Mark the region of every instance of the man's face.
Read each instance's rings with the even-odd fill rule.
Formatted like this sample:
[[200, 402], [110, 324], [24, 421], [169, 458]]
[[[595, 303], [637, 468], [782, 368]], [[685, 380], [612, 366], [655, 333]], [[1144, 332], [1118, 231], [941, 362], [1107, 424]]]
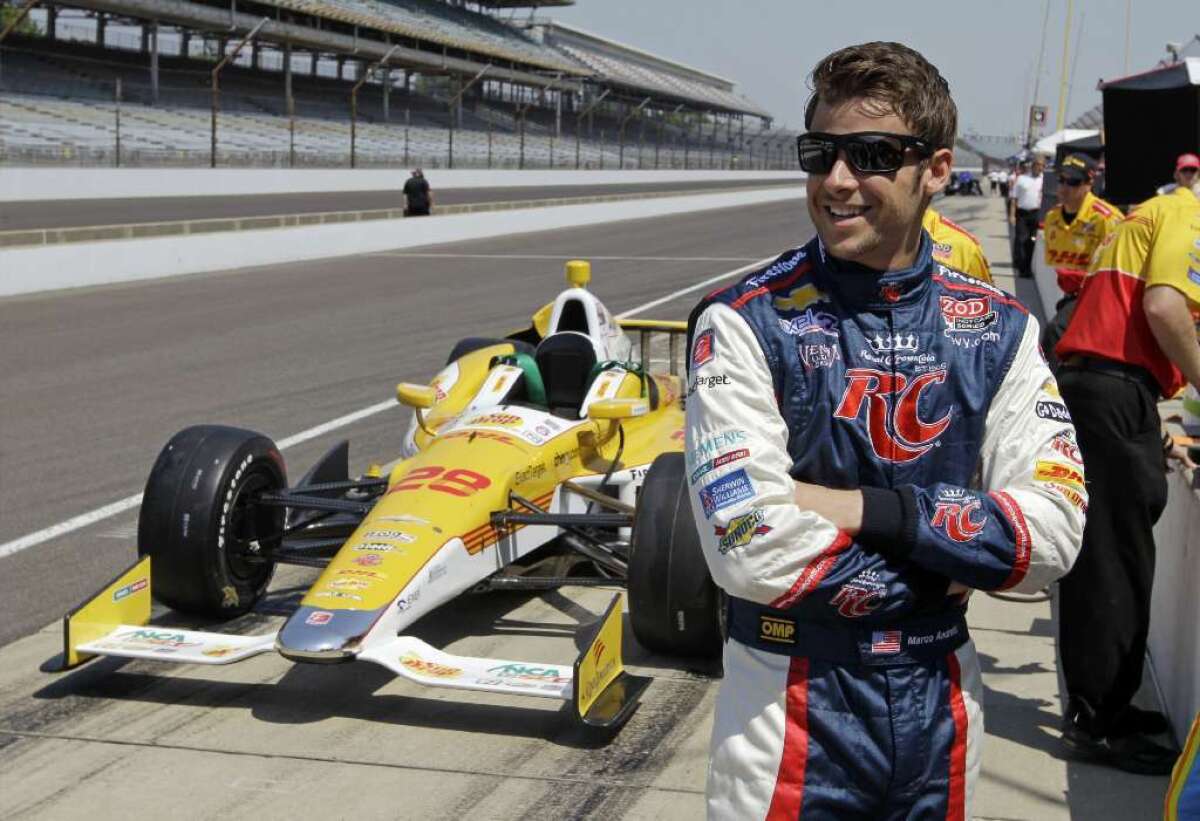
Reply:
[[1045, 163], [1040, 161], [1035, 161], [1032, 166], [1031, 175], [1036, 178], [1042, 177], [1045, 169]]
[[[941, 149], [925, 162], [912, 149], [906, 152], [904, 165], [897, 171], [885, 174], [862, 173], [850, 167], [842, 151], [828, 174], [809, 174], [807, 178], [807, 205], [816, 230], [830, 254], [841, 260], [856, 262], [880, 271], [906, 267], [912, 263], [919, 241], [923, 213], [933, 195], [947, 184], [953, 155], [946, 149]], [[809, 130], [837, 134], [871, 131], [912, 135], [911, 129], [895, 113], [881, 116], [872, 109], [865, 108], [863, 99], [854, 99], [832, 106], [819, 102]]]
[[1073, 177], [1059, 177], [1056, 195], [1059, 202], [1067, 212], [1074, 213], [1078, 212], [1087, 193], [1090, 189], [1090, 178], [1086, 178], [1075, 184]]
[[1184, 187], [1191, 187], [1196, 180], [1200, 177], [1200, 169], [1193, 167], [1184, 167], [1176, 170], [1174, 177], [1177, 184]]

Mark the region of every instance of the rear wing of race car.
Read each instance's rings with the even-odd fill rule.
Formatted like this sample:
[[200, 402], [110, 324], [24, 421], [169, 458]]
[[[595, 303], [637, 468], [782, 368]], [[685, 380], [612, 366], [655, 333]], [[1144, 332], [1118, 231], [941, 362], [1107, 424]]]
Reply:
[[[615, 594], [594, 632], [573, 665], [460, 656], [437, 649], [415, 637], [402, 635], [367, 643], [358, 654], [356, 659], [373, 662], [408, 680], [421, 685], [558, 699], [572, 703], [574, 719], [590, 727], [616, 729], [628, 719], [651, 679], [624, 671], [622, 648], [622, 593]], [[149, 625], [151, 611], [150, 556], [138, 561], [64, 618], [64, 649], [62, 670], [71, 669], [99, 655], [193, 664], [224, 665], [274, 650], [276, 633], [248, 636]]]
[[687, 322], [681, 321], [626, 319], [618, 319], [618, 325], [624, 330], [637, 332], [641, 368], [645, 371], [649, 370], [653, 354], [657, 352], [657, 335], [667, 335], [666, 361], [668, 362], [670, 374], [677, 375], [681, 373], [682, 357], [687, 353], [681, 350], [686, 340]]

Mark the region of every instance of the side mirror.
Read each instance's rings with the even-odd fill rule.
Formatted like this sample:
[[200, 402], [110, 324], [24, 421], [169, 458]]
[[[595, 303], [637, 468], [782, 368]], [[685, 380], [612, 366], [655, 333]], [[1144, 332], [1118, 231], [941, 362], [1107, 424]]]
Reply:
[[616, 421], [642, 416], [649, 412], [649, 404], [646, 399], [638, 398], [615, 398], [594, 401], [589, 405], [587, 414], [590, 419]]
[[399, 383], [396, 388], [396, 398], [400, 404], [410, 407], [423, 410], [431, 408], [437, 401], [435, 389], [429, 386], [412, 383]]

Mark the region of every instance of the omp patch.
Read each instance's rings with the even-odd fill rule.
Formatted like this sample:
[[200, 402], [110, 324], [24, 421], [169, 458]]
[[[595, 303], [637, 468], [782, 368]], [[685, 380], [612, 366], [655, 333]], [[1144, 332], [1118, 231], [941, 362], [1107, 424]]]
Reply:
[[776, 643], [795, 644], [796, 625], [794, 621], [784, 618], [766, 615], [760, 615], [760, 636], [762, 640]]
[[718, 479], [701, 489], [699, 495], [706, 518], [710, 518], [717, 511], [733, 505], [741, 501], [751, 498], [755, 495], [754, 487], [744, 469], [740, 469]]

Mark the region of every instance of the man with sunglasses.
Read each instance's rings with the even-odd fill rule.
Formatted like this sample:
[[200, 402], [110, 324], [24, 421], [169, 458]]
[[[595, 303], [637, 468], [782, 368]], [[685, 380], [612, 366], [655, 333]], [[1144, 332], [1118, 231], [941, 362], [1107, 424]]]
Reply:
[[1096, 164], [1089, 156], [1073, 153], [1065, 158], [1058, 169], [1057, 205], [1047, 213], [1044, 224], [1045, 262], [1056, 271], [1058, 285], [1065, 295], [1057, 302], [1055, 315], [1043, 332], [1042, 347], [1053, 370], [1058, 366], [1053, 351], [1066, 328], [1075, 309], [1077, 298], [1093, 254], [1107, 236], [1115, 230], [1123, 216], [1119, 209], [1094, 195], [1091, 190]]
[[1066, 571], [1077, 552], [1087, 495], [1081, 469], [1059, 454], [1073, 452], [1073, 430], [1037, 346], [1038, 325], [1012, 296], [936, 262], [921, 220], [934, 194], [949, 181], [957, 115], [947, 82], [920, 54], [898, 43], [869, 43], [836, 51], [817, 64], [798, 149], [817, 237], [700, 302], [691, 315], [686, 445], [693, 513], [707, 565], [729, 600], [723, 682], [717, 699], [707, 792], [711, 818], [819, 818], [966, 817], [980, 766], [982, 683], [964, 619], [969, 588], [1037, 591]]

